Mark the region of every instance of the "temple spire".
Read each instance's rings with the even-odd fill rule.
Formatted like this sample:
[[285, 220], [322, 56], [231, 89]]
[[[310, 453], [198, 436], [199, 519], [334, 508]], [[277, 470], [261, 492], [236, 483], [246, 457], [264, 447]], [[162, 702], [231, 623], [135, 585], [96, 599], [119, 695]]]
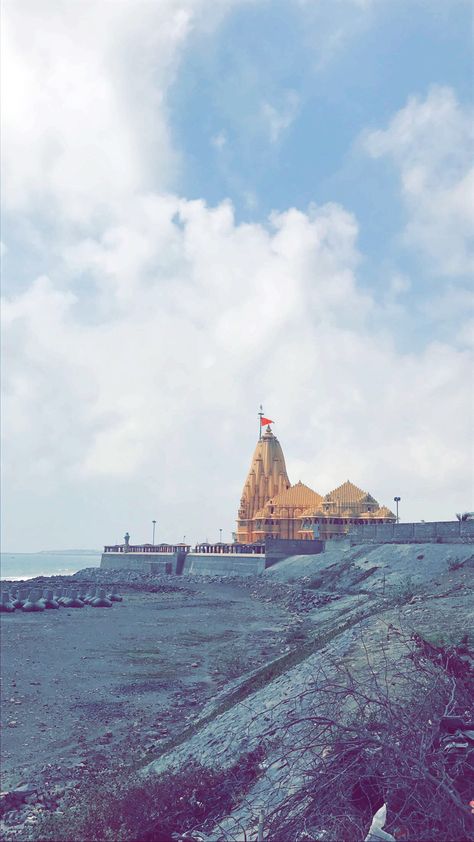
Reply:
[[251, 534], [252, 527], [251, 522], [256, 512], [262, 508], [269, 499], [290, 487], [290, 482], [287, 474], [284, 456], [280, 443], [273, 433], [269, 425], [262, 436], [262, 425], [268, 422], [273, 423], [270, 419], [264, 418], [262, 406], [259, 415], [259, 438], [253, 456], [250, 468], [243, 488], [238, 516], [237, 540], [244, 543], [252, 539]]

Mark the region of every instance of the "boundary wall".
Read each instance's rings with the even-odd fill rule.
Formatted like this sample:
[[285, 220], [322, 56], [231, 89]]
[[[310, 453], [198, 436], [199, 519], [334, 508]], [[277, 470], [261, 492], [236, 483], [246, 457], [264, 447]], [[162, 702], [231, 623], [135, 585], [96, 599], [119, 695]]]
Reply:
[[461, 521], [457, 521], [372, 524], [354, 525], [349, 532], [349, 538], [351, 546], [368, 543], [378, 544], [389, 543], [398, 543], [402, 544], [415, 543], [474, 543], [474, 520], [466, 521]]
[[290, 539], [267, 539], [265, 541], [265, 567], [267, 568], [286, 558], [298, 555], [315, 555], [324, 551], [325, 542], [318, 539], [312, 540]]
[[108, 552], [102, 554], [100, 568], [103, 569], [126, 569], [158, 574], [173, 573], [176, 571], [178, 553], [130, 553], [122, 552], [116, 553]]
[[115, 568], [137, 570], [155, 574], [173, 573], [180, 574], [223, 575], [231, 576], [236, 575], [257, 575], [277, 562], [294, 555], [312, 555], [321, 553], [324, 549], [324, 542], [320, 540], [305, 540], [265, 539], [265, 552], [223, 552], [221, 547], [218, 552], [182, 551], [164, 553], [138, 552], [103, 552], [101, 563], [101, 569], [111, 569]]
[[251, 576], [261, 574], [265, 569], [265, 555], [227, 553], [229, 554], [221, 554], [199, 553], [190, 552], [187, 555], [184, 563], [183, 574], [217, 575], [228, 576]]

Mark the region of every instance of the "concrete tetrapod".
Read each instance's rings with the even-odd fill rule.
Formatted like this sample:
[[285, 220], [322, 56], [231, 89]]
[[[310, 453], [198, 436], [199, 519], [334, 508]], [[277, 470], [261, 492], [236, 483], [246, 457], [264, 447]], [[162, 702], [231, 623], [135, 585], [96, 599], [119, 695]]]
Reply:
[[21, 609], [23, 605], [24, 605], [28, 598], [28, 590], [25, 588], [19, 588], [17, 596], [15, 602], [15, 606]]
[[21, 592], [17, 589], [14, 591], [9, 592], [11, 596], [11, 600], [15, 608], [21, 608], [22, 605], [24, 600], [25, 602], [26, 600], [26, 591], [25, 594], [24, 598], [23, 602], [20, 596]]
[[27, 612], [35, 612], [44, 611], [45, 609], [44, 603], [40, 599], [40, 593], [39, 589], [35, 588], [30, 591], [30, 592], [27, 600], [22, 607], [22, 611]]
[[56, 603], [57, 601], [58, 605], [62, 605], [64, 600], [69, 596], [69, 588], [59, 588], [56, 598]]
[[93, 599], [90, 603], [92, 607], [112, 607], [112, 602], [106, 598], [106, 593], [105, 589], [99, 589], [98, 596]]
[[114, 601], [119, 602], [123, 601], [123, 597], [118, 594], [117, 592], [118, 588], [115, 584], [111, 589], [111, 593], [107, 594], [107, 599], [108, 599], [113, 602]]
[[10, 599], [9, 592], [3, 591], [1, 597], [0, 608], [0, 612], [8, 613], [12, 613], [15, 611], [15, 607], [13, 603]]
[[9, 598], [10, 603], [14, 605], [15, 609], [17, 607], [15, 604], [16, 598], [16, 594], [14, 590], [10, 589], [11, 590], [7, 591]]
[[58, 601], [63, 606], [65, 601], [70, 598], [71, 590], [72, 589], [68, 587], [63, 589], [62, 595]]
[[53, 591], [46, 589], [44, 593], [42, 601], [46, 609], [59, 609], [59, 605], [57, 601], [53, 597]]
[[65, 598], [62, 603], [64, 607], [69, 608], [83, 608], [84, 604], [78, 597], [78, 593], [76, 589], [71, 589], [70, 596]]
[[92, 585], [88, 588], [86, 596], [84, 597], [84, 602], [86, 605], [91, 603], [94, 598], [98, 596], [98, 590], [99, 589]]
[[99, 587], [94, 584], [91, 584], [91, 585], [88, 592], [87, 599], [87, 604], [91, 604], [92, 600], [99, 596]]

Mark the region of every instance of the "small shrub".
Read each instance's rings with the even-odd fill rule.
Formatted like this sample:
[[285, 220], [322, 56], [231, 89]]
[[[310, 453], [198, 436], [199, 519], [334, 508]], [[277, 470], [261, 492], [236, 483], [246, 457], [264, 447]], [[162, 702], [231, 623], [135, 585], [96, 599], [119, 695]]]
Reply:
[[441, 631], [437, 630], [432, 632], [424, 630], [422, 634], [415, 631], [414, 634], [418, 634], [429, 644], [435, 647], [448, 647], [452, 648], [467, 647], [470, 641], [470, 637], [469, 633], [461, 634], [461, 632], [453, 630], [447, 630]]
[[308, 585], [307, 583], [307, 588], [312, 589], [318, 589], [322, 586], [323, 582], [323, 578], [320, 576], [314, 576], [309, 579]]
[[407, 576], [401, 580], [399, 584], [395, 589], [394, 593], [395, 599], [398, 604], [403, 604], [407, 602], [416, 594], [420, 591], [420, 585], [415, 584], [410, 576]]
[[225, 651], [220, 651], [214, 660], [214, 667], [219, 670], [219, 673], [227, 679], [233, 679], [238, 678], [253, 668], [254, 666], [248, 656], [232, 649]]
[[448, 564], [448, 570], [449, 572], [453, 572], [457, 570], [462, 568], [464, 565], [466, 560], [453, 559], [449, 559]]
[[193, 829], [211, 827], [241, 800], [259, 773], [259, 765], [264, 755], [262, 747], [258, 748], [242, 757], [228, 770], [213, 770], [194, 762], [179, 772], [166, 772], [156, 777], [141, 778], [137, 775], [126, 775], [122, 769], [117, 778], [112, 770], [91, 773], [87, 781], [79, 791], [76, 804], [61, 816], [47, 816], [38, 823], [33, 838], [39, 842], [62, 842], [67, 839], [76, 842], [169, 842], [175, 833], [180, 834]]
[[288, 631], [285, 638], [285, 642], [289, 644], [294, 643], [301, 643], [307, 640], [308, 635], [306, 630], [302, 628], [295, 628]]
[[[470, 665], [448, 652], [440, 659], [438, 650], [416, 635], [395, 663], [387, 656], [375, 673], [368, 653], [369, 672], [354, 670], [341, 662], [336, 665], [336, 674], [330, 677], [323, 672], [312, 696], [314, 709], [306, 708], [306, 721], [312, 724], [304, 748], [308, 761], [303, 785], [295, 789], [266, 816], [265, 829], [268, 842], [308, 839], [347, 842], [365, 838], [374, 813], [384, 802], [387, 806], [387, 832], [407, 842], [449, 842], [474, 839], [474, 817], [470, 814], [469, 803], [472, 796], [472, 762], [467, 739], [453, 737], [453, 728], [469, 729], [474, 713], [472, 706], [472, 671]], [[302, 739], [299, 731], [302, 720], [300, 707], [295, 705], [293, 719], [286, 718], [285, 729], [295, 728], [295, 741]], [[303, 688], [300, 695], [310, 699], [307, 688]]]

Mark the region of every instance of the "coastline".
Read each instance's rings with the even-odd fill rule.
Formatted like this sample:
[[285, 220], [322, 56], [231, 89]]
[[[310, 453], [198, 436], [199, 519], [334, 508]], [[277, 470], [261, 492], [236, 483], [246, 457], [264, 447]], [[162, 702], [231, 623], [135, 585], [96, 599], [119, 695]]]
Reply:
[[35, 553], [12, 553], [2, 551], [0, 555], [0, 581], [20, 581], [34, 578], [40, 576], [44, 577], [62, 575], [66, 576], [73, 575], [86, 567], [100, 567], [101, 553], [74, 553], [42, 551]]
[[[1, 629], [3, 696], [2, 717], [3, 790], [12, 790], [25, 783], [34, 790], [28, 803], [5, 815], [1, 829], [5, 839], [28, 839], [24, 829], [31, 828], [43, 812], [67, 809], [68, 801], [89, 771], [110, 767], [120, 757], [143, 765], [197, 718], [205, 705], [242, 674], [266, 663], [267, 659], [285, 652], [287, 631], [291, 619], [288, 609], [274, 601], [265, 598], [253, 595], [250, 583], [200, 577], [152, 576], [135, 572], [90, 568], [69, 576], [37, 577], [23, 581], [41, 588], [85, 583], [118, 585], [123, 599], [105, 611], [87, 606], [78, 610], [63, 608], [36, 613], [0, 614]], [[4, 586], [14, 581], [4, 578]]]

